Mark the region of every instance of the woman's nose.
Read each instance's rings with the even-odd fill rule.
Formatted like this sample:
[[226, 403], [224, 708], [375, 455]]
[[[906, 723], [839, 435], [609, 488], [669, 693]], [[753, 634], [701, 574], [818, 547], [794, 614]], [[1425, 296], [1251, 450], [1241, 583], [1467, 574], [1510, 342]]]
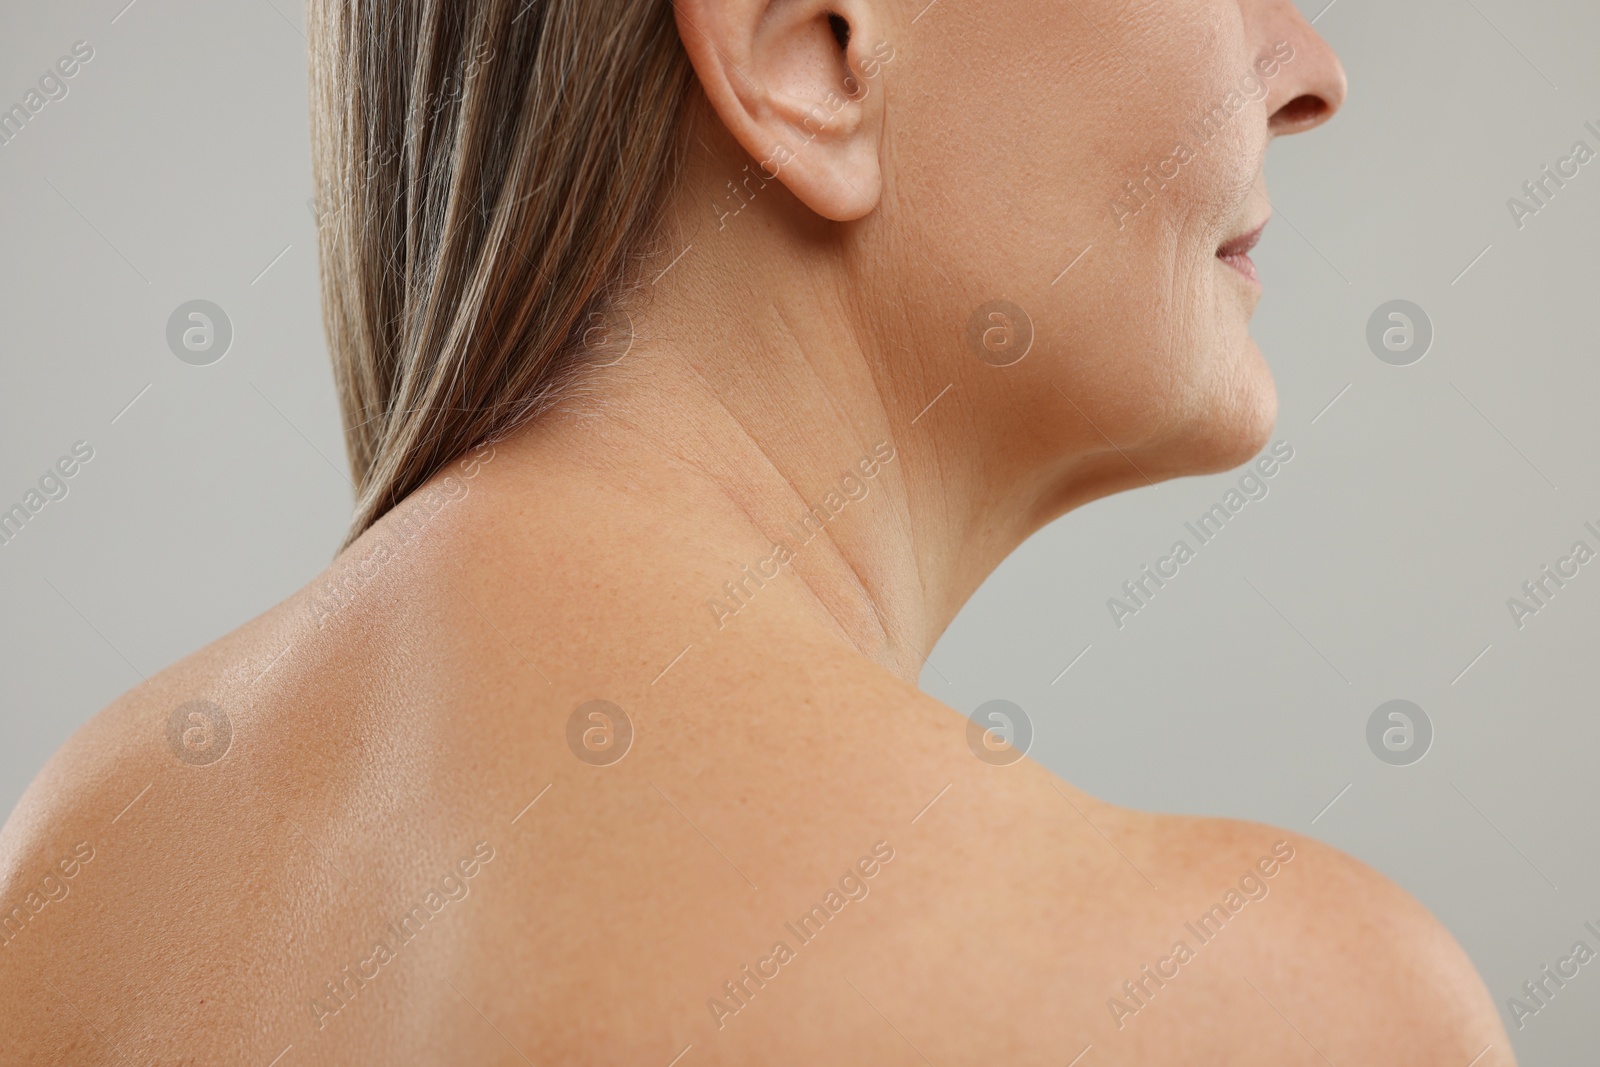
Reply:
[[1274, 135], [1286, 135], [1304, 132], [1322, 124], [1332, 117], [1342, 105], [1347, 93], [1347, 80], [1342, 65], [1333, 50], [1288, 0], [1272, 0], [1257, 11], [1252, 36], [1264, 54], [1280, 48], [1285, 41], [1292, 50], [1292, 58], [1282, 62], [1280, 75], [1272, 80], [1268, 98], [1269, 128]]

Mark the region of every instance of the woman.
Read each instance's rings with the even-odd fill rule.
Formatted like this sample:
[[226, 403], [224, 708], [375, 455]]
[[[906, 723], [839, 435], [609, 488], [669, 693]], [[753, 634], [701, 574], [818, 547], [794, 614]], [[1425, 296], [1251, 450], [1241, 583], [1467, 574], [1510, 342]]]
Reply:
[[975, 725], [914, 688], [926, 652], [980, 581], [1031, 532], [1082, 503], [1124, 489], [1245, 464], [1266, 446], [1276, 411], [1272, 380], [1246, 329], [1261, 291], [1247, 253], [1271, 212], [1260, 175], [1268, 142], [1326, 122], [1345, 96], [1339, 63], [1286, 0], [984, 0], [492, 0], [374, 5], [315, 0], [309, 19], [325, 310], [358, 498], [351, 540], [329, 570], [291, 600], [136, 688], [84, 728], [41, 773], [0, 836], [0, 1042], [10, 1062], [869, 1064], [1511, 1064], [1507, 1039], [1466, 956], [1420, 905], [1374, 872], [1317, 843], [1265, 826], [1122, 811], [1082, 794], [1007, 746], [1003, 717]]

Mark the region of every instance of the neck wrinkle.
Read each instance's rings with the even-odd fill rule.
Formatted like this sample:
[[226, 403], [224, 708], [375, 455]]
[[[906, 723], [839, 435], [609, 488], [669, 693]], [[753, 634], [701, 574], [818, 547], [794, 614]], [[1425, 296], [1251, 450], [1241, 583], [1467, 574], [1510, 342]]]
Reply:
[[[797, 571], [793, 575], [829, 625], [852, 649], [901, 677], [915, 681], [915, 667], [908, 670], [898, 650], [906, 643], [884, 600], [903, 601], [905, 596], [874, 588], [854, 554], [840, 538], [836, 522], [828, 521], [803, 545], [789, 545], [797, 558], [826, 547], [829, 574], [856, 594], [843, 597], [826, 582]], [[765, 520], [750, 503], [751, 496], [761, 497], [761, 491], [753, 481], [740, 484], [662, 441], [659, 446], [692, 467], [768, 543], [789, 540], [784, 524], [793, 522], [797, 514], [811, 516], [818, 513], [798, 482], [798, 476], [777, 460], [777, 451], [721, 398], [716, 388], [689, 359], [678, 361], [704, 391], [705, 398], [740, 435], [785, 492], [785, 500], [770, 499], [768, 509], [778, 514]], [[832, 395], [805, 350], [796, 339], [795, 348], [806, 361], [826, 405], [841, 425], [854, 425]], [[926, 604], [911, 604], [919, 619], [926, 616]], [[903, 502], [893, 511], [897, 524], [903, 513]], [[821, 476], [819, 467], [810, 473]]]

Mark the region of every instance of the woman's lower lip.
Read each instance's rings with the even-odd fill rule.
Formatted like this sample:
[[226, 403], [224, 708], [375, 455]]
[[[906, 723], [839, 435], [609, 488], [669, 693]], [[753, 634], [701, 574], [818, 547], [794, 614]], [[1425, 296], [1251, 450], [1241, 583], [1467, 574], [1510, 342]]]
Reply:
[[1247, 253], [1219, 254], [1217, 258], [1242, 275], [1255, 285], [1260, 286], [1260, 280], [1254, 262]]

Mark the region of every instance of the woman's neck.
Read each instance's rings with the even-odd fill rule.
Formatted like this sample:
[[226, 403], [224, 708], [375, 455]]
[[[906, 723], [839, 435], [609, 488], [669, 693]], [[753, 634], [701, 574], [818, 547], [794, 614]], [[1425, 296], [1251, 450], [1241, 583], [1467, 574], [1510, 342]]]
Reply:
[[719, 632], [749, 612], [803, 611], [854, 649], [911, 682], [959, 602], [951, 590], [953, 547], [947, 520], [928, 511], [948, 504], [948, 492], [929, 491], [925, 454], [898, 428], [868, 381], [856, 380], [842, 358], [820, 358], [781, 324], [781, 313], [771, 310], [741, 326], [751, 343], [698, 358], [659, 341], [638, 340], [622, 366], [601, 370], [597, 381], [499, 447], [525, 475], [526, 492], [544, 505], [552, 491], [573, 509], [609, 508], [638, 519], [640, 540], [672, 544], [662, 563], [693, 557], [697, 573], [723, 576], [690, 580], [705, 625]]
[[578, 507], [621, 506], [620, 487], [635, 495], [650, 537], [679, 536], [704, 549], [727, 573], [703, 593], [705, 615], [723, 627], [747, 610], [762, 610], [771, 582], [796, 583], [806, 610], [856, 650], [913, 683], [939, 635], [986, 576], [1037, 527], [1071, 507], [1131, 483], [1128, 460], [1092, 428], [1029, 427], [995, 416], [996, 390], [1008, 388], [952, 335], [942, 317], [881, 288], [880, 273], [864, 266], [890, 245], [887, 220], [872, 218], [848, 227], [816, 223], [775, 183], [736, 218], [684, 223], [694, 212], [680, 203], [677, 229], [607, 332], [601, 366], [557, 406], [515, 436], [510, 445], [529, 456], [528, 472], [568, 469], [587, 487]]

